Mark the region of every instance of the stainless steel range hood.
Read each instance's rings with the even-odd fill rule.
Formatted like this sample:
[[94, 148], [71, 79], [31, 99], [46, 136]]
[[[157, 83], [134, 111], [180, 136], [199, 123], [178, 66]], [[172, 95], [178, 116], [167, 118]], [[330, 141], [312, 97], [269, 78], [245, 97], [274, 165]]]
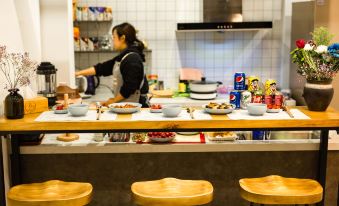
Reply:
[[268, 29], [272, 28], [272, 22], [243, 22], [242, 9], [242, 0], [203, 0], [203, 23], [178, 23], [177, 28], [177, 32], [202, 31], [223, 31], [246, 30], [251, 30]]

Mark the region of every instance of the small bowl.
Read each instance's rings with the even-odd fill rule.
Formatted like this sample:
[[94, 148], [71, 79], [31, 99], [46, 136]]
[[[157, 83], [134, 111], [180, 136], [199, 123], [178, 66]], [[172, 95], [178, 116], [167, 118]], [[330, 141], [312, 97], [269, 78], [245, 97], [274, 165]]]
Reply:
[[265, 114], [267, 110], [267, 106], [266, 104], [256, 103], [250, 103], [249, 105], [248, 103], [247, 109], [250, 115], [256, 116], [260, 116], [264, 115], [264, 112]]
[[68, 110], [72, 116], [85, 116], [87, 114], [89, 107], [87, 104], [72, 104], [74, 105], [69, 105]]
[[163, 116], [170, 117], [177, 117], [181, 112], [182, 111], [182, 107], [179, 105], [165, 105], [164, 107], [163, 105], [162, 112], [165, 115]]
[[63, 110], [58, 110], [55, 108], [59, 105], [56, 105], [52, 107], [52, 111], [53, 110], [55, 114], [67, 114], [68, 112], [68, 110], [64, 108]]

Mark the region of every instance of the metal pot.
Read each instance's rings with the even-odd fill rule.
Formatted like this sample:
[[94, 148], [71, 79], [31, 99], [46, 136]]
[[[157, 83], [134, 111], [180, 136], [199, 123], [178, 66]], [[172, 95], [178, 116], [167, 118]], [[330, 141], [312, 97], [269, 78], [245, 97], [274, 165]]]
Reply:
[[191, 91], [197, 93], [212, 93], [216, 91], [218, 86], [222, 84], [221, 82], [208, 81], [207, 82], [205, 77], [203, 77], [201, 81], [196, 81], [190, 82], [189, 86]]

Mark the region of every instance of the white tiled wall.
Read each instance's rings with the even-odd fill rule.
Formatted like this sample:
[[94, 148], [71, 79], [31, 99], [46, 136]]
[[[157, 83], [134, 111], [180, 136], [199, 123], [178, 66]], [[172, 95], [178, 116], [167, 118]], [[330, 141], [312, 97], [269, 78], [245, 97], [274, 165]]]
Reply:
[[175, 33], [177, 22], [202, 22], [202, 0], [80, 0], [78, 5], [95, 6], [111, 6], [113, 9], [113, 25], [128, 21], [139, 30], [139, 37], [147, 41], [152, 52], [152, 73], [158, 73], [160, 79], [165, 80], [166, 87], [176, 87], [178, 78], [178, 69], [182, 67], [195, 67], [204, 70], [205, 75], [208, 79], [222, 81], [227, 84], [232, 84], [232, 80], [234, 72], [239, 71], [243, 71], [250, 75], [258, 75], [264, 80], [268, 78], [274, 78], [279, 80], [280, 61], [281, 29], [281, 10], [282, 0], [243, 0], [243, 15], [244, 21], [273, 21], [273, 29], [261, 31], [228, 32], [220, 33], [215, 32], [183, 33]]

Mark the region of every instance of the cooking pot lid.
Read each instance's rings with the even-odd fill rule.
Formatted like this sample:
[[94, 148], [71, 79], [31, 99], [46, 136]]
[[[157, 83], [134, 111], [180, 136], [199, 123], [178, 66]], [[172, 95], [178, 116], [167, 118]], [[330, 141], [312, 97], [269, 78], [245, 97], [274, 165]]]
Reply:
[[193, 81], [192, 84], [199, 84], [203, 85], [214, 84], [218, 84], [218, 82], [210, 81], [206, 81], [206, 78], [204, 77], [202, 77], [201, 81]]

